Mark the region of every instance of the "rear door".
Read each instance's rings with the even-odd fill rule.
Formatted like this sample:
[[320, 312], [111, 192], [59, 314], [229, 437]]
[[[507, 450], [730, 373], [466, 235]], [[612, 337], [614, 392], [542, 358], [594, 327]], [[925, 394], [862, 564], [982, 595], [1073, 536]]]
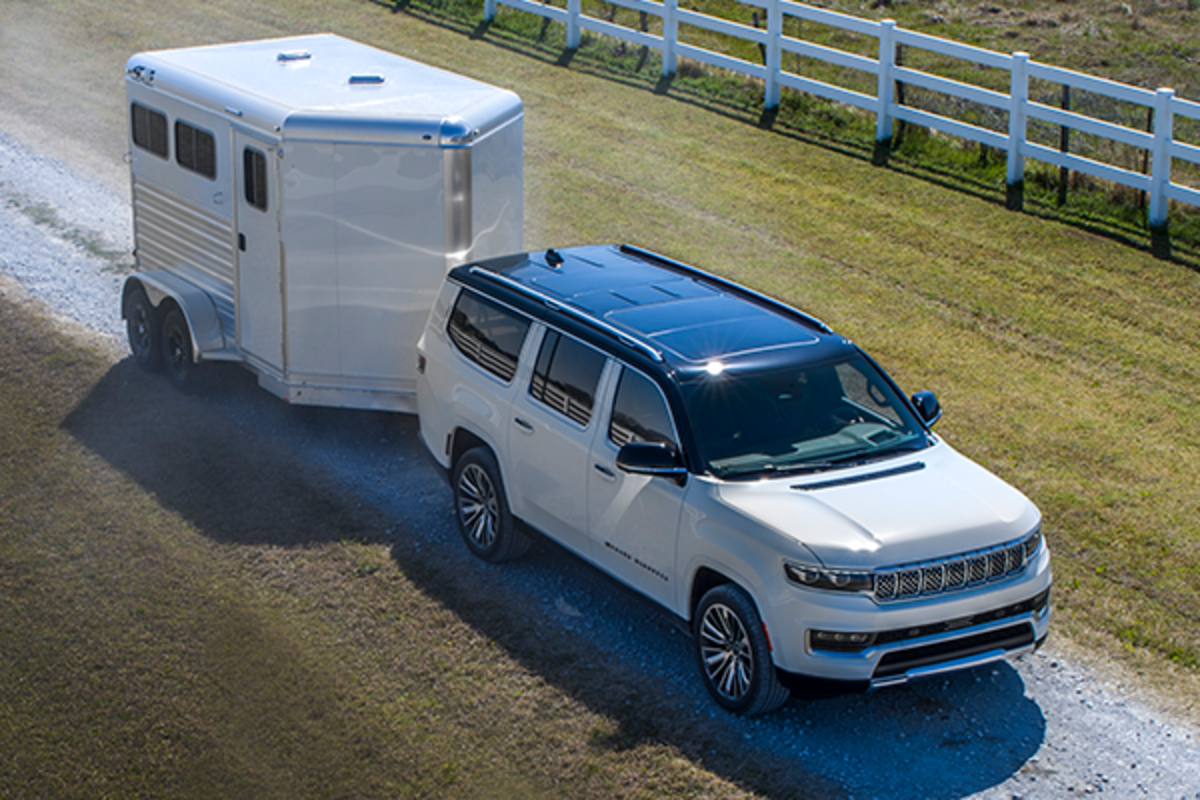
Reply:
[[281, 263], [276, 145], [239, 130], [234, 131], [234, 170], [236, 177], [236, 244], [237, 330], [239, 348], [281, 372], [285, 368], [283, 348], [283, 279]]
[[586, 500], [588, 455], [598, 427], [595, 401], [608, 362], [605, 355], [577, 339], [554, 330], [544, 330], [529, 385], [514, 398], [508, 435], [510, 466], [506, 473], [515, 514], [556, 540], [585, 556], [591, 555], [587, 533], [587, 505]]

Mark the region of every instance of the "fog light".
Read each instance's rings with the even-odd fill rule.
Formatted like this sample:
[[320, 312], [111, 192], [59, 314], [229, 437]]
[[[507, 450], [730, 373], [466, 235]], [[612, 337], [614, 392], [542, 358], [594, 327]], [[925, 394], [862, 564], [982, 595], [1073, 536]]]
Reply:
[[875, 633], [855, 632], [840, 632], [812, 630], [810, 634], [811, 647], [815, 650], [821, 650], [847, 652], [859, 652], [872, 645], [875, 639]]

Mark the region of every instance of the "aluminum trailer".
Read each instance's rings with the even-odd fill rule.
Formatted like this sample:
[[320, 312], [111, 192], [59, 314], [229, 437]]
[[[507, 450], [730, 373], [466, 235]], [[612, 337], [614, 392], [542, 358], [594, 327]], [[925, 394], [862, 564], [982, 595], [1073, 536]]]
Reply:
[[236, 361], [255, 371], [262, 386], [291, 403], [415, 412], [415, 346], [445, 272], [464, 261], [523, 251], [523, 107], [515, 93], [329, 34], [140, 53], [126, 63], [131, 169], [137, 272], [126, 280], [122, 309], [135, 359], [147, 369], [163, 368], [182, 387], [193, 381], [200, 361]]

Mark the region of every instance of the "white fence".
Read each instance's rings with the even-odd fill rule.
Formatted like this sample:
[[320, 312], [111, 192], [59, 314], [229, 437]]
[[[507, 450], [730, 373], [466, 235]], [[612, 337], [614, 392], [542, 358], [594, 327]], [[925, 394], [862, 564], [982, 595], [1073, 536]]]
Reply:
[[[677, 0], [606, 0], [611, 4], [661, 19], [661, 35], [582, 14], [581, 0], [566, 0], [566, 9], [531, 0], [485, 0], [485, 19], [494, 20], [499, 3], [565, 24], [568, 49], [578, 48], [583, 29], [661, 51], [663, 76], [675, 74], [679, 56], [762, 80], [766, 108], [778, 106], [782, 86], [851, 106], [876, 114], [876, 141], [883, 143], [891, 139], [894, 121], [901, 120], [987, 145], [1007, 154], [1007, 184], [1019, 188], [1024, 182], [1024, 160], [1028, 157], [1146, 192], [1149, 198], [1149, 226], [1165, 230], [1170, 199], [1200, 207], [1200, 190], [1172, 181], [1172, 162], [1177, 159], [1200, 165], [1200, 148], [1174, 138], [1173, 131], [1176, 116], [1200, 121], [1200, 104], [1175, 97], [1172, 88], [1151, 91], [1032, 61], [1027, 53], [1004, 54], [900, 28], [892, 20], [872, 21], [785, 0], [738, 0], [765, 13], [765, 29], [679, 8]], [[1146, 131], [1030, 100], [1029, 80], [1046, 81], [1148, 109], [1152, 112], [1152, 130]], [[1054, 149], [1028, 139], [1028, 120], [1037, 120], [1139, 149], [1149, 154], [1150, 174]], [[897, 82], [995, 109], [1008, 116], [1006, 133], [898, 103], [894, 91]], [[897, 46], [921, 50], [1011, 74], [1008, 93], [954, 80], [896, 63]], [[878, 40], [878, 51], [874, 58], [784, 35], [784, 21], [789, 17]], [[875, 95], [807, 77], [784, 69], [784, 52], [875, 76]], [[760, 45], [764, 63], [760, 64], [679, 41], [680, 23]]]

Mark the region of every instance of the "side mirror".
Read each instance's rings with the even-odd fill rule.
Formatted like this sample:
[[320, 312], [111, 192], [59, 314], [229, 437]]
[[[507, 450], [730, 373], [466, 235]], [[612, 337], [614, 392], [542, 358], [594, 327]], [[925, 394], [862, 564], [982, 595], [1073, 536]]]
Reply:
[[631, 442], [620, 448], [616, 458], [616, 464], [621, 470], [634, 474], [668, 477], [681, 484], [686, 479], [687, 471], [680, 462], [679, 456], [674, 449], [660, 442]]
[[930, 391], [920, 391], [911, 396], [911, 402], [926, 425], [931, 427], [940, 419], [942, 412], [939, 401], [934, 393]]

